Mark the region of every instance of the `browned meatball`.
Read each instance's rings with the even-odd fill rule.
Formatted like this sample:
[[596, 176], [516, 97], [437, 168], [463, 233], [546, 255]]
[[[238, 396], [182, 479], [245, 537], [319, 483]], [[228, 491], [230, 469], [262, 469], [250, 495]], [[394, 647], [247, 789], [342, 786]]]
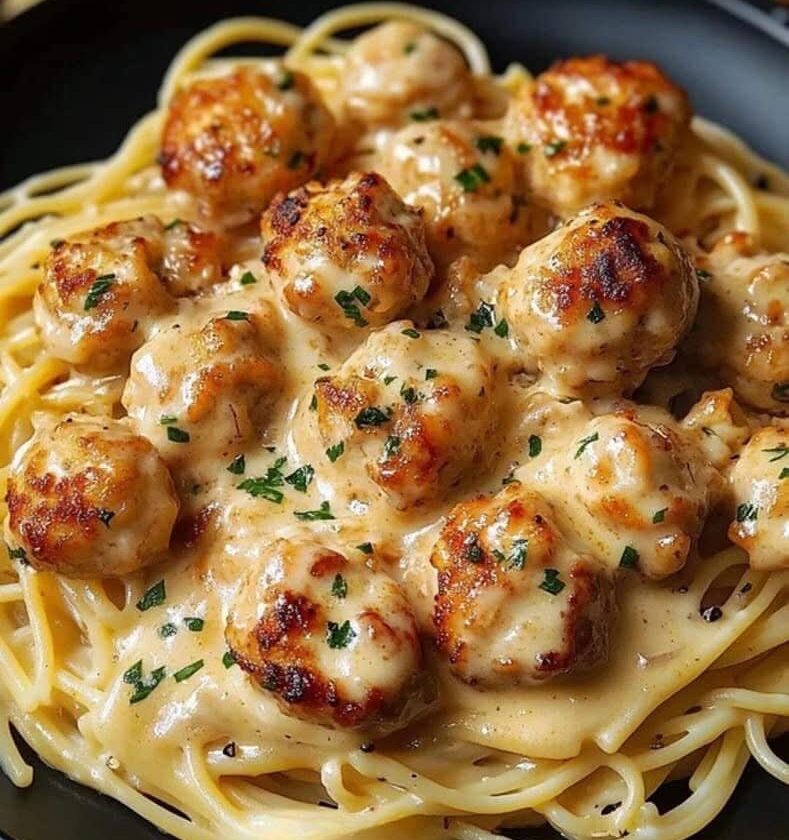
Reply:
[[415, 619], [399, 586], [385, 574], [312, 541], [279, 539], [265, 549], [261, 562], [250, 569], [235, 598], [226, 629], [226, 639], [235, 659], [262, 687], [274, 694], [286, 714], [337, 727], [386, 727], [405, 722], [419, 709], [422, 655]]
[[559, 215], [570, 215], [593, 201], [617, 199], [639, 209], [648, 209], [668, 176], [678, 149], [688, 134], [691, 111], [685, 94], [652, 63], [635, 61], [619, 63], [600, 56], [559, 61], [514, 98], [507, 116], [505, 134], [521, 153], [532, 194]]
[[289, 190], [310, 179], [327, 160], [334, 134], [334, 120], [307, 76], [274, 63], [264, 63], [259, 68], [243, 67], [227, 75], [198, 79], [179, 91], [171, 100], [163, 133], [160, 160], [164, 177], [170, 188], [185, 190], [198, 198], [209, 211], [217, 214], [261, 210], [277, 192]]
[[167, 549], [179, 506], [170, 475], [158, 453], [146, 439], [132, 433], [122, 421], [71, 415], [50, 430], [40, 430], [28, 445], [19, 450], [10, 470], [6, 500], [9, 512], [6, 528], [10, 543], [35, 568], [77, 578], [126, 575], [160, 559]]
[[431, 562], [438, 572], [438, 591], [434, 615], [439, 650], [448, 660], [450, 669], [459, 678], [478, 687], [499, 687], [538, 682], [556, 675], [588, 668], [606, 661], [614, 603], [612, 580], [596, 559], [572, 551], [554, 524], [552, 508], [537, 495], [515, 482], [493, 497], [482, 497], [455, 505], [432, 552]]
[[426, 250], [423, 224], [418, 214], [402, 202], [382, 176], [374, 173], [353, 173], [343, 181], [335, 181], [325, 187], [312, 183], [274, 201], [262, 217], [261, 228], [265, 246], [263, 260], [282, 292], [289, 308], [301, 317], [333, 327], [344, 328], [382, 325], [398, 317], [425, 295], [433, 272], [433, 264]]

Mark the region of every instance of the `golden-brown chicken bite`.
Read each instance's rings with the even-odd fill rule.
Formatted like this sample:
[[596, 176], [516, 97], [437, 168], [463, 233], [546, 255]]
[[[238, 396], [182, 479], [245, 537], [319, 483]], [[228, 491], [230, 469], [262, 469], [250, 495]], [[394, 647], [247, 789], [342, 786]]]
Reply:
[[170, 103], [163, 132], [160, 159], [164, 178], [170, 188], [184, 190], [199, 199], [204, 208], [214, 214], [236, 214], [243, 221], [246, 212], [261, 210], [277, 192], [290, 190], [314, 177], [329, 157], [334, 136], [334, 120], [308, 77], [300, 72], [290, 70], [275, 62], [266, 62], [257, 67], [242, 67], [229, 74], [197, 79], [176, 93]]
[[9, 512], [5, 532], [13, 553], [40, 571], [50, 571], [77, 578], [120, 576], [131, 573], [161, 559], [167, 549], [178, 511], [178, 502], [171, 477], [161, 457], [148, 440], [131, 432], [126, 423], [110, 419], [71, 415], [53, 427], [40, 429], [29, 443], [18, 451], [9, 473], [6, 500]]
[[139, 431], [152, 441], [172, 467], [191, 464], [205, 457], [228, 457], [234, 455], [262, 430], [262, 425], [281, 387], [283, 374], [275, 349], [278, 332], [274, 314], [269, 305], [258, 305], [255, 311], [227, 310], [191, 323], [177, 323], [157, 334], [133, 356], [130, 375], [123, 393], [122, 402]]
[[345, 56], [341, 84], [346, 110], [349, 116], [367, 125], [402, 124], [410, 121], [438, 117], [471, 116], [472, 81], [470, 71], [462, 54], [450, 43], [415, 23], [407, 21], [389, 21], [356, 38]]
[[480, 270], [487, 270], [500, 263], [512, 260], [518, 248], [542, 233], [541, 221], [526, 204], [524, 184], [512, 151], [490, 124], [440, 120], [421, 123], [404, 128], [392, 136], [376, 162], [376, 168], [382, 172], [405, 202], [421, 210], [426, 228], [428, 248], [437, 266], [444, 267], [461, 256], [471, 256]]
[[264, 549], [260, 562], [250, 567], [233, 602], [225, 636], [236, 662], [261, 686], [275, 695], [284, 713], [331, 726], [391, 728], [405, 723], [419, 710], [423, 684], [421, 647], [416, 622], [402, 590], [391, 578], [361, 562], [352, 562], [340, 553], [309, 540], [279, 539]]
[[559, 61], [516, 95], [507, 114], [505, 132], [508, 140], [519, 150], [527, 174], [530, 194], [561, 216], [570, 215], [593, 201], [618, 200], [639, 209], [649, 209], [669, 175], [678, 150], [687, 136], [691, 113], [686, 95], [652, 63], [636, 61], [619, 63], [600, 56]]
[[555, 393], [588, 396], [630, 392], [642, 382], [650, 368], [671, 361], [678, 343], [693, 322], [698, 304], [698, 283], [689, 258], [675, 238], [657, 223], [618, 204], [597, 204], [586, 209], [552, 233], [522, 251], [515, 268], [498, 272], [498, 312], [502, 313], [528, 362], [542, 371], [544, 386]]
[[489, 438], [496, 424], [496, 369], [476, 341], [464, 335], [442, 331], [417, 331], [409, 321], [400, 321], [370, 335], [335, 374], [317, 379], [314, 389], [314, 429], [329, 453], [341, 446], [343, 452], [326, 465], [341, 474], [364, 469], [396, 507], [404, 509], [436, 500], [466, 473], [483, 467], [496, 446]]
[[750, 437], [750, 430], [748, 421], [744, 413], [733, 397], [733, 392], [730, 387], [716, 391], [705, 392], [684, 418], [681, 425], [696, 436], [697, 445], [701, 448], [709, 462], [718, 469], [725, 469]]
[[607, 660], [609, 630], [614, 614], [612, 578], [594, 557], [576, 554], [556, 527], [552, 509], [541, 497], [515, 482], [493, 497], [481, 497], [455, 505], [432, 552], [431, 562], [438, 572], [438, 591], [434, 614], [438, 646], [456, 677], [484, 689], [539, 682], [559, 674], [584, 670]]
[[656, 409], [645, 411], [626, 409], [594, 418], [580, 426], [568, 426], [546, 443], [542, 452], [517, 475], [530, 485], [543, 487], [545, 495], [556, 505], [561, 505], [561, 515], [584, 545], [611, 568], [634, 569], [649, 578], [660, 579], [682, 569], [714, 503], [723, 495], [724, 481], [708, 461], [694, 438], [679, 428], [668, 414]]
[[191, 223], [176, 219], [165, 226], [163, 231], [164, 247], [161, 263], [157, 270], [171, 294], [177, 297], [192, 296], [208, 290], [224, 279], [225, 242], [222, 236], [216, 232], [203, 229]]
[[789, 430], [768, 426], [759, 430], [742, 450], [730, 474], [730, 479], [734, 500], [734, 519], [729, 528], [729, 538], [748, 552], [751, 568], [762, 570], [773, 570], [789, 568]]
[[734, 233], [721, 240], [708, 256], [697, 258], [701, 280], [701, 297], [698, 321], [687, 343], [689, 353], [708, 369], [716, 373], [727, 384], [731, 384], [739, 399], [755, 408], [779, 415], [789, 414], [789, 254], [759, 252], [745, 233]]
[[413, 304], [421, 300], [427, 291], [433, 272], [433, 265], [426, 249], [423, 223], [417, 212], [403, 203], [382, 176], [375, 173], [353, 173], [343, 181], [334, 181], [325, 187], [313, 182], [285, 196], [278, 196], [262, 217], [261, 227], [264, 244], [263, 260], [290, 309], [302, 318], [340, 329], [382, 325], [399, 317]]

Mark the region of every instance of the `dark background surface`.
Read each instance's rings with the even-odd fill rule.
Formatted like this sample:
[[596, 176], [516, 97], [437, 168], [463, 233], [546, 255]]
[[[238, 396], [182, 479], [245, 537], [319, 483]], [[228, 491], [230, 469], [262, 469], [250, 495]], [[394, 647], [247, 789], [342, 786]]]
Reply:
[[[336, 4], [306, 0], [275, 3], [265, 0], [138, 0], [128, 3], [91, 0], [48, 0], [0, 29], [0, 190], [44, 169], [107, 156], [115, 149], [132, 123], [153, 107], [160, 80], [173, 54], [191, 35], [221, 18], [244, 14], [272, 15], [305, 24]], [[688, 90], [698, 112], [727, 125], [765, 155], [789, 167], [789, 49], [781, 38], [780, 16], [774, 16], [761, 29], [700, 0], [496, 0], [429, 3], [473, 26], [490, 48], [496, 70], [515, 59], [538, 71], [557, 57], [600, 51], [617, 58], [641, 58], [657, 61]], [[0, 772], [0, 833], [16, 840], [107, 840], [161, 840], [162, 835], [123, 807], [76, 785], [37, 762], [36, 779], [32, 788], [17, 792]], [[789, 799], [786, 788], [755, 766], [750, 766], [725, 812], [697, 838], [705, 840], [787, 840], [789, 836]], [[666, 808], [683, 797], [684, 785], [676, 783], [662, 791], [659, 804]], [[556, 837], [549, 830], [527, 834], [530, 839]]]

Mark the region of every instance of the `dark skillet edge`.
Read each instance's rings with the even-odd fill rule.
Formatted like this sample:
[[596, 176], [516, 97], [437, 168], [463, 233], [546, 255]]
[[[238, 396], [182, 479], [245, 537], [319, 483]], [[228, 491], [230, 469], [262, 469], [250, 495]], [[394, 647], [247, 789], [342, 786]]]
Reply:
[[[18, 794], [15, 790], [5, 793], [0, 779], [0, 822], [6, 809], [28, 800], [36, 802], [31, 811], [37, 815], [35, 824], [24, 813], [15, 821], [14, 836], [0, 830], [0, 838], [7, 840], [40, 840], [45, 835], [28, 833], [31, 826], [46, 825], [52, 832], [45, 840], [93, 840], [105, 836], [110, 826], [116, 840], [155, 840], [164, 836], [139, 817], [110, 798], [70, 781], [59, 772], [44, 766], [38, 759], [34, 759], [36, 777], [32, 788]], [[780, 807], [787, 799], [786, 788], [759, 768], [751, 761], [733, 795], [723, 812], [698, 836], [699, 840], [739, 840], [746, 836], [760, 836], [760, 840], [779, 840], [778, 835], [763, 833], [786, 823], [787, 815]], [[0, 51], [15, 39], [48, 29], [66, 14], [77, 14], [82, 0], [44, 0], [0, 27]], [[762, 11], [740, 0], [706, 0], [706, 4], [781, 44], [789, 47], [789, 31]], [[670, 783], [661, 800], [662, 807], [671, 807], [681, 799], [683, 783]], [[516, 835], [524, 840], [541, 840], [556, 836], [553, 832], [539, 830]], [[789, 735], [780, 739], [779, 750], [786, 759], [789, 752]], [[736, 821], [736, 813], [742, 813], [745, 817]], [[756, 834], [748, 835], [749, 825]]]

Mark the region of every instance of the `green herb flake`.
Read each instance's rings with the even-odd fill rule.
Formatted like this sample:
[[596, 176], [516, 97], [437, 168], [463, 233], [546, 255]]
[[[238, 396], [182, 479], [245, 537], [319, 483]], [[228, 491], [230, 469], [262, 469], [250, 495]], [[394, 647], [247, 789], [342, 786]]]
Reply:
[[136, 607], [139, 611], [144, 612], [150, 609], [162, 605], [166, 600], [166, 585], [164, 579], [161, 579], [147, 590], [141, 599], [137, 602]]
[[471, 167], [462, 170], [454, 176], [454, 180], [462, 187], [464, 192], [474, 192], [484, 183], [490, 182], [490, 176], [484, 167], [479, 162]]
[[403, 385], [400, 390], [400, 394], [406, 404], [413, 404], [419, 399], [419, 395], [415, 388], [411, 386], [407, 386]]
[[517, 153], [522, 155], [528, 153], [532, 148], [532, 144], [525, 142], [519, 142], [516, 147]]
[[746, 502], [739, 505], [736, 510], [736, 522], [741, 523], [747, 521], [755, 521], [758, 517], [758, 507], [752, 503]]
[[105, 509], [98, 509], [98, 518], [105, 526], [105, 527], [109, 528], [112, 521], [116, 514], [112, 511]]
[[539, 436], [533, 434], [528, 437], [528, 452], [530, 457], [533, 458], [539, 456], [542, 450], [542, 442]]
[[330, 509], [330, 505], [328, 501], [322, 501], [318, 510], [298, 511], [294, 512], [294, 516], [301, 521], [320, 521], [333, 520], [336, 519]]
[[404, 54], [408, 55], [413, 53], [417, 48], [417, 44], [414, 42], [409, 42], [403, 47]]
[[159, 424], [165, 426], [170, 425], [177, 422], [177, 417], [173, 415], [161, 415], [159, 419]]
[[25, 549], [21, 547], [12, 548], [9, 546], [7, 546], [8, 553], [10, 560], [17, 560], [23, 562], [27, 562], [27, 555]]
[[186, 431], [174, 426], [168, 426], [166, 431], [168, 440], [175, 443], [188, 443], [190, 440], [190, 434]]
[[185, 627], [191, 632], [203, 632], [205, 622], [203, 618], [197, 617], [185, 617], [183, 620]]
[[163, 227], [165, 231], [169, 231], [180, 225], [184, 223], [180, 218], [176, 218]]
[[397, 376], [392, 375], [388, 375], [384, 377], [383, 381], [385, 386], [387, 386], [397, 379]]
[[161, 638], [168, 638], [173, 636], [177, 634], [178, 630], [176, 625], [172, 623], [168, 622], [159, 628], [158, 633]]
[[485, 328], [493, 328], [495, 323], [495, 305], [482, 301], [476, 310], [470, 314], [465, 330], [478, 334], [482, 333]]
[[559, 572], [557, 569], [547, 568], [544, 571], [544, 580], [539, 584], [539, 588], [547, 592], [552, 595], [557, 595], [564, 589], [566, 584], [560, 579]]
[[579, 441], [579, 445], [574, 456], [574, 459], [578, 459], [583, 453], [590, 444], [599, 440], [599, 434], [596, 432], [584, 438]]
[[285, 482], [291, 485], [299, 492], [305, 493], [308, 487], [312, 481], [314, 476], [314, 468], [309, 464], [305, 464], [298, 468], [293, 472], [284, 478]]
[[667, 510], [667, 508], [664, 508], [657, 511], [653, 516], [652, 520], [653, 524], [658, 524], [664, 522]]
[[179, 683], [184, 682], [204, 667], [204, 661], [200, 659], [186, 666], [178, 671], [173, 675], [176, 682]]
[[401, 334], [410, 338], [415, 339], [420, 338], [420, 333], [416, 329], [408, 328], [401, 331]]
[[386, 440], [383, 449], [383, 456], [386, 460], [391, 457], [399, 450], [401, 443], [401, 437], [394, 435], [390, 435]]
[[327, 629], [326, 640], [330, 648], [335, 649], [342, 649], [348, 646], [351, 641], [356, 637], [356, 633], [351, 626], [350, 621], [346, 620], [341, 625], [331, 621], [327, 622]]
[[360, 411], [355, 418], [354, 422], [357, 428], [367, 428], [379, 426], [389, 421], [389, 415], [379, 408], [374, 406], [368, 406]]
[[277, 88], [282, 91], [290, 90], [294, 84], [294, 76], [292, 72], [286, 69], [285, 69], [282, 76], [277, 83]]
[[348, 592], [348, 587], [347, 582], [343, 576], [339, 573], [335, 575], [332, 584], [331, 591], [331, 595], [339, 599], [345, 599]]
[[362, 327], [367, 326], [368, 322], [362, 315], [359, 307], [359, 303], [365, 304], [365, 300], [368, 304], [370, 300], [370, 295], [358, 285], [353, 291], [349, 292], [345, 290], [339, 291], [335, 296], [335, 301], [343, 311], [345, 317], [352, 321], [358, 327]]
[[326, 363], [320, 363], [316, 366], [322, 371], [326, 372], [330, 370], [330, 365]]
[[141, 659], [125, 671], [122, 678], [124, 683], [131, 685], [134, 685], [139, 682], [142, 678], [143, 671], [142, 660]]
[[621, 568], [630, 569], [635, 569], [639, 559], [639, 554], [637, 550], [631, 546], [627, 545], [624, 549], [620, 558], [619, 565]]
[[166, 675], [166, 671], [165, 667], [160, 667], [151, 672], [149, 676], [136, 682], [134, 686], [134, 691], [129, 700], [130, 704], [135, 704], [147, 698], [153, 691], [164, 679]]
[[222, 665], [227, 669], [233, 668], [232, 667], [237, 664], [235, 657], [231, 651], [226, 651], [223, 655], [222, 660]]
[[225, 320], [234, 321], [249, 321], [249, 313], [244, 311], [234, 310], [230, 310], [224, 317]]
[[505, 319], [501, 319], [496, 325], [493, 330], [496, 335], [501, 338], [507, 338], [509, 334], [509, 330], [508, 323]]
[[241, 454], [236, 456], [228, 466], [227, 471], [234, 475], [243, 475], [246, 469], [245, 455]]
[[439, 112], [437, 108], [433, 106], [427, 108], [416, 110], [410, 112], [410, 119], [416, 122], [425, 122], [437, 119], [439, 116]]
[[317, 395], [313, 394], [309, 405], [309, 410], [313, 412], [317, 410], [318, 404]]
[[594, 324], [597, 324], [601, 322], [605, 319], [605, 312], [596, 300], [592, 308], [587, 314], [587, 320]]
[[116, 282], [116, 275], [113, 273], [98, 276], [89, 289], [83, 306], [85, 311], [89, 311], [97, 307], [109, 290]]
[[478, 150], [483, 153], [491, 152], [496, 155], [500, 154], [501, 149], [503, 142], [503, 138], [495, 135], [487, 135], [476, 138], [475, 144]]
[[356, 549], [364, 554], [368, 555], [372, 555], [374, 551], [374, 548], [371, 542], [366, 542], [356, 546]]
[[763, 449], [762, 452], [774, 456], [768, 459], [770, 463], [778, 461], [789, 455], [789, 446], [783, 443], [778, 446], [773, 448]]
[[710, 280], [713, 276], [710, 272], [703, 269], [696, 268], [695, 272], [697, 279], [702, 282], [706, 282]]
[[557, 139], [545, 145], [544, 152], [545, 157], [551, 158], [561, 153], [565, 148], [567, 144], [566, 140]]
[[515, 538], [512, 543], [512, 547], [509, 555], [502, 560], [497, 557], [499, 561], [507, 565], [508, 569], [522, 571], [525, 567], [528, 555], [528, 539], [524, 538]]
[[247, 271], [241, 275], [239, 281], [242, 286], [245, 286], [255, 284], [258, 282], [256, 277], [251, 271]]
[[784, 479], [789, 478], [789, 467], [784, 467], [779, 475], [779, 480], [783, 480]]
[[344, 452], [344, 442], [340, 441], [339, 443], [329, 447], [325, 450], [325, 454], [332, 463], [336, 462], [338, 458], [342, 456]]
[[437, 378], [438, 374], [438, 370], [431, 368], [427, 368], [425, 371], [425, 380], [431, 380]]

